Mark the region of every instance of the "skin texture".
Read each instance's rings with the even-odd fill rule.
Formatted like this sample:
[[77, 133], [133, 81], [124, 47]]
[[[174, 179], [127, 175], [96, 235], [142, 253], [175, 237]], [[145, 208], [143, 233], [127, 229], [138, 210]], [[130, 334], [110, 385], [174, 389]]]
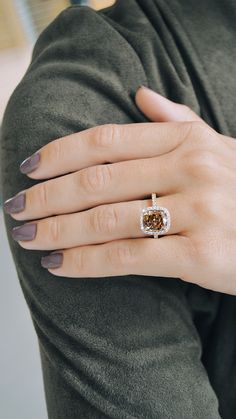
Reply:
[[[72, 277], [99, 277], [131, 274], [180, 278], [208, 289], [236, 295], [236, 225], [235, 221], [236, 205], [235, 197], [236, 187], [236, 144], [235, 139], [217, 133], [189, 108], [170, 101], [147, 88], [139, 88], [135, 99], [138, 107], [153, 122], [138, 124], [116, 125], [111, 124], [93, 128], [55, 140], [41, 148], [39, 166], [27, 176], [43, 181], [25, 191], [25, 210], [10, 215], [16, 220], [36, 223], [36, 234], [34, 240], [18, 240], [19, 245], [26, 249], [49, 250], [63, 254], [61, 267], [48, 270], [54, 275]], [[146, 235], [140, 230], [139, 221], [140, 209], [152, 205], [151, 192], [156, 192], [159, 206], [167, 207], [171, 215], [171, 227], [167, 234], [158, 239]]]

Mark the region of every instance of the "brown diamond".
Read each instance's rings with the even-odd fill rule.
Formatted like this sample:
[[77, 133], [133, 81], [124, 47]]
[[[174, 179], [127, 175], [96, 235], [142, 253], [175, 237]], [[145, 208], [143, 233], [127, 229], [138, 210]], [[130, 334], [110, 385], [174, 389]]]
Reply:
[[146, 231], [156, 231], [160, 230], [164, 227], [163, 212], [159, 210], [148, 210], [143, 216], [143, 226]]

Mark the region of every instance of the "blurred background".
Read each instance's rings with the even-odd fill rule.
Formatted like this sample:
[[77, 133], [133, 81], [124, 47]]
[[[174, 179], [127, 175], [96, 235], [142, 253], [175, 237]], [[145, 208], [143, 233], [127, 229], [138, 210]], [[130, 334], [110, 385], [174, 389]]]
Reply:
[[[37, 337], [33, 327], [29, 311], [23, 296], [9, 249], [3, 218], [1, 192], [0, 192], [0, 295], [0, 326], [1, 330], [0, 351], [0, 419], [47, 419]], [[33, 46], [39, 34], [62, 10], [71, 5], [87, 6], [99, 9], [112, 5], [116, 0], [0, 0], [0, 127], [7, 102], [14, 89], [23, 76], [29, 63]]]
[[62, 10], [71, 5], [87, 5], [97, 9], [107, 7], [114, 3], [114, 0], [30, 0], [0, 0], [0, 71], [1, 75], [0, 80], [0, 124], [2, 119], [3, 113], [8, 99], [12, 91], [22, 76], [29, 62], [32, 46], [35, 42], [39, 34]]

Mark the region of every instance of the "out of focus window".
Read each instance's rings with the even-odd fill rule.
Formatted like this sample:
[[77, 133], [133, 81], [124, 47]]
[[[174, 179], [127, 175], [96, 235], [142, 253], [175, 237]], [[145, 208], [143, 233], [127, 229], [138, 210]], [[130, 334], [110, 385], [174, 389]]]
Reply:
[[113, 4], [116, 0], [0, 0], [0, 70], [1, 74], [0, 81], [0, 125], [7, 102], [13, 90], [22, 77], [29, 63], [33, 46], [39, 34], [61, 11], [69, 6], [77, 4], [83, 6], [87, 5], [95, 9], [99, 9], [107, 7]]
[[62, 10], [70, 5], [70, 0], [0, 0], [0, 49], [9, 48], [20, 47], [30, 43], [34, 42], [38, 35], [50, 22]]

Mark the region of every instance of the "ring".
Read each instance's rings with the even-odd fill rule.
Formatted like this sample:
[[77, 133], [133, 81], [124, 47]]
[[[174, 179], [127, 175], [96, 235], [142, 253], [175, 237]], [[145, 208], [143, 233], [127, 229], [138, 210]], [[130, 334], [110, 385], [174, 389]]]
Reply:
[[145, 234], [149, 234], [154, 235], [154, 238], [158, 238], [159, 234], [165, 234], [170, 228], [171, 223], [171, 219], [170, 214], [167, 208], [157, 206], [157, 198], [156, 193], [152, 193], [152, 206], [141, 209], [140, 221], [140, 225], [141, 229]]

